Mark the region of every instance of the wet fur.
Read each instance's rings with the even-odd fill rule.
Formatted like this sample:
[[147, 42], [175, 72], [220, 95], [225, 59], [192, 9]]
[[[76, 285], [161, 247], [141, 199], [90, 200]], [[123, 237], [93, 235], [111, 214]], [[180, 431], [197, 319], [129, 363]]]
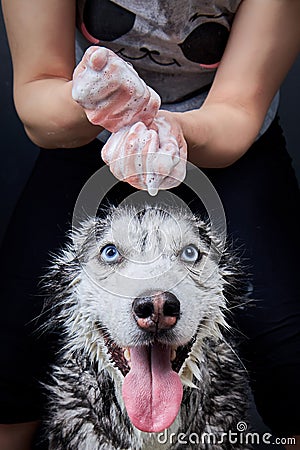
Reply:
[[[54, 311], [49, 327], [61, 331], [61, 349], [52, 373], [52, 382], [49, 388], [50, 416], [48, 422], [49, 450], [66, 450], [161, 449], [244, 450], [250, 447], [245, 444], [218, 443], [186, 444], [178, 443], [176, 438], [164, 445], [158, 442], [157, 434], [143, 433], [132, 426], [125, 409], [121, 394], [123, 375], [110, 358], [104, 340], [108, 338], [120, 347], [144, 344], [146, 337], [142, 335], [130, 313], [132, 300], [144, 290], [170, 288], [183, 269], [182, 265], [175, 256], [182, 247], [192, 242], [198, 245], [203, 253], [203, 259], [198, 266], [185, 268], [187, 276], [172, 290], [182, 303], [182, 315], [169, 339], [178, 346], [194, 336], [192, 348], [179, 373], [184, 386], [184, 394], [180, 412], [167, 433], [184, 433], [187, 437], [196, 432], [200, 439], [203, 433], [212, 433], [219, 437], [230, 430], [236, 432], [237, 422], [246, 420], [247, 398], [248, 391], [245, 371], [231, 345], [232, 335], [226, 322], [226, 316], [232, 305], [241, 302], [236, 281], [237, 276], [236, 263], [227, 252], [220, 253], [220, 242], [212, 234], [208, 225], [190, 214], [147, 207], [141, 212], [132, 207], [121, 207], [109, 211], [105, 219], [88, 220], [72, 237], [72, 243], [55, 259], [47, 281], [47, 290], [52, 293], [48, 306]], [[106, 243], [114, 241], [130, 259], [119, 269], [129, 275], [146, 269], [142, 264], [130, 268], [131, 260], [146, 253], [150, 259], [164, 252], [162, 267], [157, 258], [147, 271], [153, 270], [153, 278], [142, 282], [142, 287], [138, 284], [119, 286], [127, 297], [121, 301], [119, 297], [105, 290], [107, 286], [119, 285], [113, 267], [106, 267], [99, 259], [99, 250]], [[173, 265], [170, 271], [161, 278], [158, 272], [172, 261]], [[206, 280], [207, 273], [212, 273]]]

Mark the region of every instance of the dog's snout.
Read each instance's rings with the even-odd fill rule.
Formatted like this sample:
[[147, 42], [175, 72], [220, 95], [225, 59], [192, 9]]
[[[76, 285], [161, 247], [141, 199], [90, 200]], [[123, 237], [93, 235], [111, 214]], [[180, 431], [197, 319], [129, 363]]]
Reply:
[[165, 302], [163, 306], [163, 312], [165, 316], [167, 316], [179, 318], [180, 312], [180, 303], [176, 296], [172, 294], [167, 292], [168, 293], [165, 293], [166, 298]]
[[180, 303], [176, 296], [169, 292], [161, 292], [154, 294], [136, 298], [133, 302], [133, 313], [139, 327], [150, 332], [155, 332], [159, 330], [172, 328], [176, 323], [180, 316]]

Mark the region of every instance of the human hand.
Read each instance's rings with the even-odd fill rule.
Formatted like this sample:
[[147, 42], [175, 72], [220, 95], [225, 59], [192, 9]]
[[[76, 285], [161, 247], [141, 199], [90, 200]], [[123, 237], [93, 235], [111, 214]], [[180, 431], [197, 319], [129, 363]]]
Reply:
[[142, 122], [135, 123], [133, 126], [128, 126], [113, 134], [102, 149], [102, 157], [116, 178], [127, 182], [138, 189], [147, 190], [150, 195], [156, 195], [159, 189], [168, 189], [177, 186], [184, 180], [186, 172], [187, 146], [180, 126], [174, 115], [166, 111], [160, 111], [149, 128]]
[[96, 125], [100, 125], [110, 131], [115, 132], [126, 126], [132, 125], [137, 122], [143, 122], [147, 127], [151, 124], [160, 106], [160, 99], [157, 93], [142, 80], [132, 66], [126, 62], [110, 50], [103, 47], [93, 46], [88, 48], [79, 64], [76, 68], [73, 75], [73, 81], [72, 96], [84, 109], [89, 121]]

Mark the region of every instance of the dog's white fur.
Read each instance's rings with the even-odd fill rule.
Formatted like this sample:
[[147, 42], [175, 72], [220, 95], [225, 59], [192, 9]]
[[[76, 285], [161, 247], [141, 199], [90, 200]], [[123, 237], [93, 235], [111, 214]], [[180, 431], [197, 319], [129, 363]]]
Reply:
[[[191, 214], [184, 212], [146, 206], [142, 213], [133, 207], [120, 207], [109, 211], [105, 219], [99, 220], [92, 219], [83, 224], [80, 230], [72, 234], [73, 242], [56, 258], [50, 274], [48, 285], [55, 293], [52, 306], [56, 312], [53, 323], [58, 324], [63, 334], [63, 346], [58, 363], [53, 369], [53, 383], [51, 389], [50, 449], [91, 450], [181, 448], [179, 444], [160, 444], [155, 433], [143, 433], [132, 426], [128, 418], [121, 393], [124, 376], [111, 357], [106, 342], [106, 338], [122, 349], [148, 343], [155, 337], [146, 337], [137, 324], [132, 313], [132, 300], [152, 291], [171, 292], [180, 302], [180, 318], [167, 336], [160, 338], [161, 342], [176, 347], [185, 345], [193, 338], [193, 344], [179, 371], [181, 380], [185, 387], [181, 410], [168, 433], [197, 433], [200, 438], [203, 433], [222, 434], [231, 430], [235, 433], [237, 423], [244, 419], [247, 391], [244, 371], [230, 345], [224, 336], [227, 327], [224, 314], [228, 307], [224, 292], [234, 274], [229, 255], [220, 255], [218, 238], [212, 235], [208, 225]], [[119, 249], [122, 256], [120, 263], [111, 265], [101, 259], [101, 249], [108, 244], [113, 244]], [[182, 248], [191, 244], [200, 251], [203, 258], [197, 263], [191, 265], [180, 258]], [[198, 444], [194, 446], [190, 443], [183, 448], [208, 449], [243, 449], [250, 448], [245, 444]], [[108, 400], [106, 389], [113, 391]]]

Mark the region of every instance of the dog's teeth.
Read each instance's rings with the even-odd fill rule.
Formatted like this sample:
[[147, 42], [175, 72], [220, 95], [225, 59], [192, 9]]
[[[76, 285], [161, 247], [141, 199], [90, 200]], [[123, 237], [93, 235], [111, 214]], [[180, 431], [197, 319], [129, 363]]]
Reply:
[[131, 360], [130, 356], [130, 352], [129, 348], [126, 348], [124, 351], [124, 356], [127, 362], [130, 362]]
[[172, 349], [171, 351], [171, 355], [170, 360], [173, 361], [175, 360], [176, 356], [176, 349]]

